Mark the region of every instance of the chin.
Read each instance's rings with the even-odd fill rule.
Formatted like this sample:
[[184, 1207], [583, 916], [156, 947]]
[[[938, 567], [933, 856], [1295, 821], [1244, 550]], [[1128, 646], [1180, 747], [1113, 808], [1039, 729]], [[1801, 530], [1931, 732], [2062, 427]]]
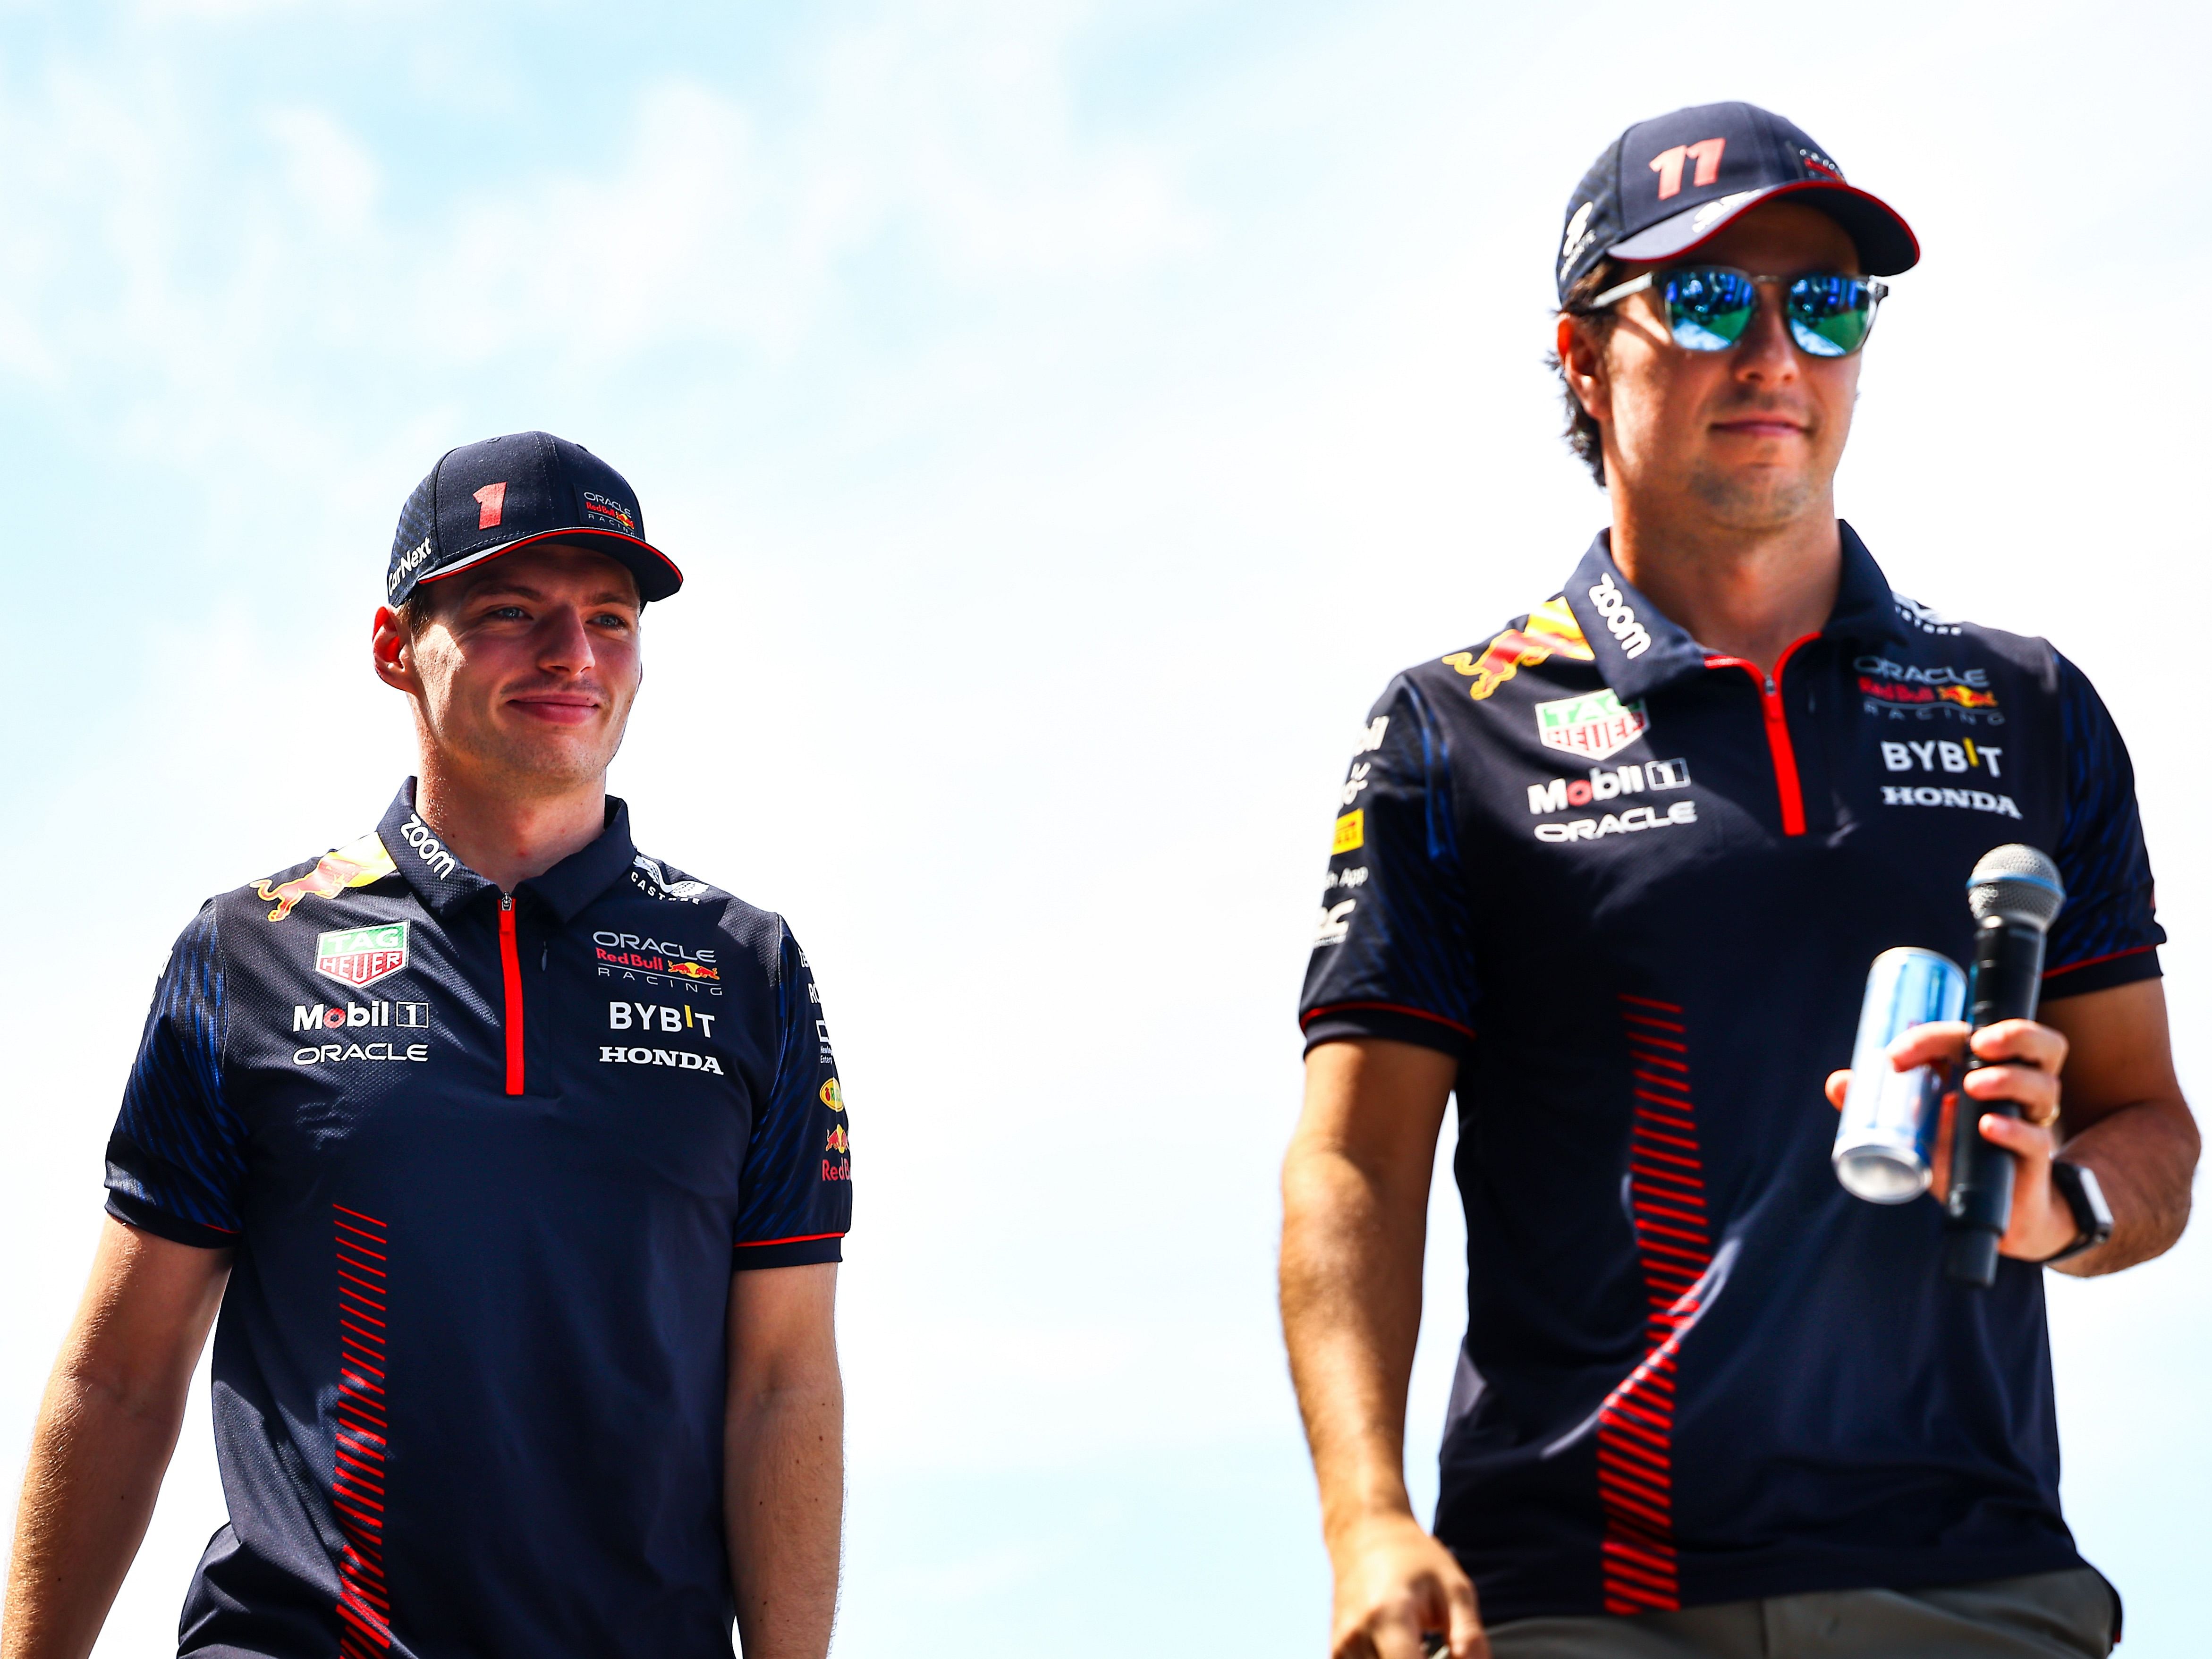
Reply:
[[501, 772], [533, 793], [556, 792], [588, 783], [605, 775], [617, 747], [602, 734], [596, 732], [565, 740], [550, 740], [543, 734], [512, 737], [486, 757]]
[[1749, 530], [1782, 526], [1801, 517], [1821, 494], [1818, 482], [1802, 471], [1755, 467], [1725, 473], [1703, 472], [1692, 486], [1696, 495], [1714, 516], [1732, 526]]

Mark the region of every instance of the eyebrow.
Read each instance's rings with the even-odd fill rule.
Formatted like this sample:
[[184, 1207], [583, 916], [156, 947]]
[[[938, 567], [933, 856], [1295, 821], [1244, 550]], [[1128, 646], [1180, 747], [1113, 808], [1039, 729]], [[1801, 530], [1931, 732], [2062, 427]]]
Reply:
[[[546, 598], [545, 591], [517, 580], [501, 579], [487, 580], [471, 590], [465, 597], [465, 602], [475, 602], [498, 595], [540, 601]], [[619, 590], [606, 590], [579, 603], [585, 607], [612, 604], [635, 610], [641, 608], [641, 602]]]

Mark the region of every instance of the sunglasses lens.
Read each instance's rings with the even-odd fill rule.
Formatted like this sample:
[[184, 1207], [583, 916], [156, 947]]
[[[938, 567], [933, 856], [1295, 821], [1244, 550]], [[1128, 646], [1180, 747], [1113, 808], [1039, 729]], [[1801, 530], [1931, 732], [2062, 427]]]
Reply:
[[1797, 345], [1809, 355], [1837, 358], [1854, 353], [1864, 344], [1873, 325], [1875, 308], [1869, 286], [1858, 278], [1836, 275], [1802, 276], [1790, 285], [1787, 296], [1788, 326]]
[[1756, 287], [1741, 272], [1719, 268], [1680, 269], [1668, 274], [1663, 289], [1674, 340], [1686, 349], [1711, 352], [1728, 349], [1740, 338], [1749, 324], [1757, 303]]

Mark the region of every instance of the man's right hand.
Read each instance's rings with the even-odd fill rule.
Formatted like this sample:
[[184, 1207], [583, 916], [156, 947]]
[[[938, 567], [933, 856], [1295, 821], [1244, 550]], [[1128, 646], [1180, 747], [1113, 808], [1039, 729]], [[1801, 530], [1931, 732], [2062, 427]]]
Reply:
[[1450, 1054], [1382, 1038], [1324, 1042], [1308, 1055], [1306, 1103], [1285, 1163], [1281, 1283], [1283, 1322], [1292, 1373], [1313, 1455], [1336, 1585], [1331, 1649], [1335, 1659], [1421, 1659], [1426, 1632], [1447, 1634], [1453, 1659], [1489, 1659], [1471, 1583], [1447, 1549], [1414, 1522], [1403, 1481], [1403, 1436], [1407, 1384], [1419, 1331], [1426, 1210], [1437, 1139], [1457, 1066]]
[[1364, 1522], [1332, 1550], [1335, 1589], [1332, 1627], [1332, 1659], [1422, 1659], [1427, 1633], [1443, 1633], [1451, 1659], [1489, 1659], [1491, 1650], [1480, 1627], [1474, 1587], [1449, 1552], [1407, 1514]]

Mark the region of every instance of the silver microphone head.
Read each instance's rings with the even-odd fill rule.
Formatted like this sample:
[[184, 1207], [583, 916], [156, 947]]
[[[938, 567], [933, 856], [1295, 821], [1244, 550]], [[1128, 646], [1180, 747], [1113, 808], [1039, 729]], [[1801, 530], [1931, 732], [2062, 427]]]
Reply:
[[1978, 860], [1967, 884], [1969, 908], [1978, 921], [1993, 916], [2045, 930], [2059, 913], [2066, 896], [2058, 869], [2051, 858], [2033, 847], [2014, 843], [1994, 848]]

